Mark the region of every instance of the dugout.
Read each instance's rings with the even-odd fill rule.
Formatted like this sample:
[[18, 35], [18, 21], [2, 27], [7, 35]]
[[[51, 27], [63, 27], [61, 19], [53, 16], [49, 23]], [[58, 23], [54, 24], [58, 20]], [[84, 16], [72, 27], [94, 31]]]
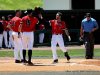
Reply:
[[[79, 39], [80, 35], [81, 22], [87, 12], [91, 13], [91, 15], [98, 23], [99, 26], [100, 22], [99, 20], [100, 16], [100, 10], [88, 9], [83, 9], [85, 10], [81, 9], [77, 9], [75, 10], [45, 10], [42, 12], [43, 16], [46, 20], [50, 20], [55, 19], [55, 16], [57, 12], [61, 12], [63, 14], [62, 16], [62, 20], [66, 22], [66, 25], [69, 30], [70, 35], [72, 39], [71, 43], [70, 41], [69, 43], [68, 40], [65, 34], [63, 35], [64, 39], [65, 46], [66, 45], [79, 45], [83, 43], [80, 43]], [[51, 44], [51, 37], [52, 37], [50, 29], [46, 29], [45, 31], [41, 31], [37, 30], [35, 32], [35, 37], [34, 46], [50, 46]], [[7, 14], [8, 15], [10, 14], [14, 16], [15, 14], [14, 10], [1, 10], [0, 13], [0, 18], [3, 16], [5, 16], [6, 18], [7, 21]], [[43, 32], [45, 33], [45, 37], [44, 42], [43, 44], [39, 44], [38, 41], [38, 34], [40, 33]], [[95, 44], [100, 44], [100, 39], [98, 38], [100, 38], [99, 34], [100, 30], [100, 27], [98, 30], [94, 32], [95, 42]], [[33, 16], [37, 17], [37, 15], [33, 10]], [[22, 18], [25, 14], [24, 15], [24, 10], [22, 10], [22, 16], [21, 16]]]

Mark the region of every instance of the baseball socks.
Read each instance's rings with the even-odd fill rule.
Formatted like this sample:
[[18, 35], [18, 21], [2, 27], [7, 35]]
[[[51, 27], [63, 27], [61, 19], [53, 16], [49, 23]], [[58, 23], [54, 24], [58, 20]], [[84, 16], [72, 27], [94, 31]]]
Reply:
[[29, 66], [33, 66], [34, 65], [31, 61], [32, 54], [32, 50], [28, 50], [28, 58], [29, 56], [28, 64], [25, 65]]
[[31, 63], [32, 51], [33, 50], [28, 50], [28, 60], [29, 58], [28, 62]]
[[26, 59], [26, 57], [25, 59], [26, 55], [26, 51], [27, 50], [23, 49], [23, 60], [25, 63]]
[[70, 55], [69, 57], [68, 52], [66, 52], [64, 53], [66, 58], [67, 58], [68, 62], [70, 59]]

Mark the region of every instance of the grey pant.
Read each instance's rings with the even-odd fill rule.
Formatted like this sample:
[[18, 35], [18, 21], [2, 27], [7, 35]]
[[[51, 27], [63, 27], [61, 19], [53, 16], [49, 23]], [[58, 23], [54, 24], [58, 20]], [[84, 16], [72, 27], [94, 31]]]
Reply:
[[85, 50], [86, 56], [90, 56], [93, 57], [94, 55], [94, 40], [93, 33], [90, 33], [84, 32], [84, 36], [85, 44]]

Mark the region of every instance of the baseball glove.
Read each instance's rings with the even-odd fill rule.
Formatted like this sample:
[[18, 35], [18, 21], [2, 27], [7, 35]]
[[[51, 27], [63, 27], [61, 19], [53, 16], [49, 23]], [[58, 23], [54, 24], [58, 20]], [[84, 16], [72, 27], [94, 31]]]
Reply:
[[83, 42], [84, 40], [84, 38], [80, 37], [79, 40]]

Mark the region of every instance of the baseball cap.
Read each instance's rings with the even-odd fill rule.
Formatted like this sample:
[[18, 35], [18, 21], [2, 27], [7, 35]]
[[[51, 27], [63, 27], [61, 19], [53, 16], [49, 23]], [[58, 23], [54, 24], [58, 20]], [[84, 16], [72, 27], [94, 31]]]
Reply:
[[8, 15], [7, 17], [12, 17], [12, 15]]
[[28, 10], [27, 8], [27, 13], [31, 13], [32, 11], [33, 10], [29, 8]]
[[11, 15], [6, 16], [12, 18], [12, 15]]
[[25, 15], [27, 12], [28, 11], [24, 11]]
[[90, 13], [86, 13], [86, 17], [89, 18], [91, 17], [91, 14]]

